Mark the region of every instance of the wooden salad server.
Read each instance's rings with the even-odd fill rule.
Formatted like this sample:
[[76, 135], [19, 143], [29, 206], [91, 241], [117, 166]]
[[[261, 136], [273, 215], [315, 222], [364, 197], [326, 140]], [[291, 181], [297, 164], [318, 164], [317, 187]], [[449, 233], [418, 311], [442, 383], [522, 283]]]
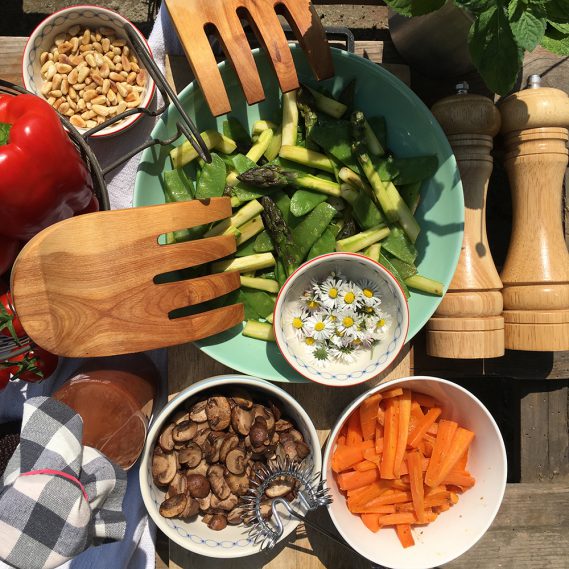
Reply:
[[448, 358], [485, 358], [498, 357], [504, 355], [504, 320], [502, 316], [502, 283], [493, 261], [487, 238], [486, 227], [486, 199], [489, 180], [493, 167], [491, 153], [494, 137], [500, 129], [500, 113], [489, 98], [468, 93], [468, 84], [462, 83], [457, 86], [458, 94], [438, 101], [431, 110], [445, 132], [456, 157], [463, 185], [465, 209], [464, 239], [457, 268], [448, 290], [434, 315], [427, 324], [427, 353], [432, 356]]
[[562, 227], [562, 203], [563, 181], [568, 163], [569, 96], [559, 89], [541, 87], [539, 75], [529, 77], [529, 87], [502, 100], [499, 104], [505, 148], [505, 164], [512, 194], [513, 224], [508, 253], [502, 272], [505, 330], [505, 345], [507, 349], [538, 351], [556, 351], [569, 350], [569, 257]]
[[277, 76], [281, 90], [287, 92], [298, 88], [299, 84], [293, 60], [285, 34], [277, 16], [277, 12], [285, 16], [306, 54], [314, 74], [319, 80], [331, 77], [334, 72], [331, 54], [320, 18], [309, 0], [166, 0], [167, 7], [191, 67], [213, 115], [218, 116], [229, 112], [231, 108], [227, 93], [206, 33], [207, 28], [214, 28], [226, 55], [232, 64], [243, 89], [247, 101], [250, 105], [264, 100], [265, 95], [250, 46], [240, 19], [245, 19], [253, 29], [259, 42], [268, 54]]
[[232, 214], [229, 197], [208, 199], [86, 214], [62, 221], [45, 229], [26, 244], [15, 261], [11, 275], [11, 288], [16, 311], [27, 334], [39, 346], [60, 356], [75, 357], [96, 357], [138, 352], [180, 344], [204, 338], [233, 327], [244, 320], [243, 305], [236, 304], [177, 318], [170, 318], [169, 313], [179, 308], [196, 305], [223, 295], [240, 287], [238, 272], [213, 274], [190, 279], [158, 284], [154, 281], [157, 275], [203, 264], [233, 253], [236, 249], [235, 238], [229, 235], [164, 245], [157, 243], [160, 235], [226, 218]]

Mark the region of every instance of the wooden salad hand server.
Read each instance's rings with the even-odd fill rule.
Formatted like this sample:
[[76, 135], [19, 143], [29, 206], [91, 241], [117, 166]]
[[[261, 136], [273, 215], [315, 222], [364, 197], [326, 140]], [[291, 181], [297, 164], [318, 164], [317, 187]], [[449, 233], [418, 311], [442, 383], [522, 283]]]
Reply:
[[299, 84], [293, 60], [285, 34], [277, 16], [277, 12], [285, 16], [306, 54], [314, 74], [319, 80], [331, 77], [334, 71], [331, 54], [320, 19], [309, 0], [166, 0], [166, 5], [195, 76], [199, 83], [213, 115], [218, 116], [229, 112], [231, 108], [227, 93], [205, 30], [214, 26], [227, 58], [231, 61], [249, 104], [257, 103], [265, 98], [264, 91], [250, 47], [240, 19], [247, 20], [260, 43], [266, 50], [274, 68], [282, 91], [287, 92], [298, 88]]
[[168, 314], [178, 308], [196, 305], [223, 295], [238, 288], [240, 281], [238, 272], [212, 274], [186, 280], [156, 284], [155, 277], [160, 274], [203, 264], [233, 253], [236, 249], [235, 238], [230, 235], [164, 245], [159, 244], [158, 237], [163, 234], [227, 218], [231, 215], [230, 198], [211, 198], [137, 208], [91, 213], [65, 220], [46, 228], [25, 245], [14, 264], [11, 275], [11, 287], [15, 308], [26, 332], [33, 341], [43, 348], [60, 356], [75, 357], [93, 357], [125, 354], [176, 345], [204, 338], [233, 327], [244, 320], [243, 304], [236, 304], [171, 319]]

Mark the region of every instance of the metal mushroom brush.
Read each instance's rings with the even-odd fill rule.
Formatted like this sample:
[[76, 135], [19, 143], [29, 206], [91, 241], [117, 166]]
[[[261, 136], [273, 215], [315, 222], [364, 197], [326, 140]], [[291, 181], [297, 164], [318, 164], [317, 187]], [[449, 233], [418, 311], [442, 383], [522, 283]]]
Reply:
[[255, 544], [259, 544], [262, 550], [273, 548], [284, 533], [284, 525], [281, 512], [278, 511], [278, 506], [282, 506], [289, 515], [344, 547], [354, 554], [353, 549], [323, 528], [316, 524], [306, 519], [305, 515], [296, 509], [284, 498], [273, 498], [271, 507], [272, 515], [270, 520], [263, 516], [262, 507], [266, 490], [274, 483], [295, 481], [299, 501], [303, 510], [311, 511], [323, 506], [329, 505], [332, 501], [329, 490], [323, 486], [320, 472], [314, 472], [312, 462], [306, 459], [300, 463], [278, 457], [267, 465], [259, 466], [252, 477], [248, 494], [243, 497], [243, 520], [246, 524], [251, 526], [248, 532], [249, 537]]

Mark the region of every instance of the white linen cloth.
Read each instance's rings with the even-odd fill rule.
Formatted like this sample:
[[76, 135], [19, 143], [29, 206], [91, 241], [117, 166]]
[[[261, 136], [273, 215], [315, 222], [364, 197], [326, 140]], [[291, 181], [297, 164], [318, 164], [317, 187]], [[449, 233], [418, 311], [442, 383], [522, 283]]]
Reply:
[[[71, 561], [60, 566], [64, 569], [155, 569], [155, 542], [156, 528], [147, 515], [140, 493], [137, 464], [128, 473], [128, 485], [123, 505], [127, 526], [124, 540], [91, 548]], [[0, 393], [0, 423], [21, 419], [24, 401], [32, 397], [51, 394], [76, 372], [83, 361], [74, 359], [60, 359], [57, 371], [47, 380], [37, 385], [20, 381], [12, 382]], [[92, 142], [91, 146], [103, 168], [149, 137], [151, 131], [157, 119], [144, 115], [132, 128], [117, 137]], [[132, 207], [134, 181], [140, 158], [138, 154], [106, 177], [107, 185], [112, 209]], [[149, 39], [149, 45], [158, 66], [164, 71], [166, 53], [183, 53], [166, 10], [162, 5]], [[164, 349], [147, 353], [161, 373], [162, 381], [166, 383], [166, 353]], [[154, 109], [163, 102], [157, 90], [153, 104]], [[0, 562], [0, 569], [9, 569], [8, 565]]]

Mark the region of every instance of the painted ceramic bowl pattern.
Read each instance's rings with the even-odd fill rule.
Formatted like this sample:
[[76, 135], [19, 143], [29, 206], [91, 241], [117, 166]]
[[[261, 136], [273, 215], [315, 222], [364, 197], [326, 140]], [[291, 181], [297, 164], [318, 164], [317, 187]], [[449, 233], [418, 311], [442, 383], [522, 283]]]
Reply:
[[[297, 426], [310, 448], [314, 472], [320, 472], [322, 467], [320, 444], [316, 430], [310, 418], [297, 401], [283, 390], [263, 380], [235, 374], [215, 377], [203, 380], [188, 387], [171, 400], [156, 416], [150, 429], [143, 453], [139, 476], [142, 496], [147, 511], [158, 527], [171, 539], [182, 547], [197, 554], [218, 558], [236, 558], [250, 555], [260, 552], [259, 544], [254, 544], [248, 536], [246, 527], [229, 525], [221, 531], [210, 530], [199, 516], [188, 522], [174, 518], [164, 518], [159, 513], [159, 507], [165, 498], [165, 493], [153, 483], [151, 470], [153, 450], [160, 432], [171, 415], [188, 399], [208, 390], [223, 394], [225, 389], [238, 387], [250, 391], [254, 396], [272, 398], [279, 402], [284, 412]], [[281, 541], [293, 531], [299, 523], [283, 513], [284, 531]], [[299, 504], [295, 503], [295, 507], [301, 509]]]
[[[22, 64], [22, 73], [24, 85], [27, 90], [43, 98], [40, 92], [41, 87], [44, 81], [41, 76], [40, 55], [45, 51], [49, 51], [53, 46], [57, 35], [65, 32], [74, 25], [87, 26], [92, 30], [102, 27], [110, 28], [115, 30], [115, 37], [127, 39], [124, 31], [125, 24], [131, 23], [119, 14], [111, 10], [97, 6], [83, 5], [68, 7], [56, 12], [41, 22], [31, 34], [25, 47]], [[112, 136], [123, 132], [134, 124], [141, 118], [142, 114], [135, 114], [94, 134], [93, 138]], [[148, 108], [153, 98], [156, 87], [151, 77], [147, 73], [147, 81], [145, 90], [142, 95], [140, 107]], [[151, 51], [142, 33], [133, 26], [140, 37]], [[79, 133], [84, 133], [87, 129], [78, 128]], [[131, 44], [127, 40], [127, 44], [133, 52]]]
[[[330, 386], [341, 387], [355, 385], [371, 379], [386, 369], [395, 359], [405, 343], [409, 324], [409, 310], [403, 291], [391, 273], [378, 263], [362, 255], [350, 253], [330, 253], [316, 258], [306, 263], [290, 276], [281, 289], [275, 306], [274, 319], [275, 335], [279, 349], [290, 365], [299, 373], [310, 380]], [[356, 360], [352, 363], [331, 363], [324, 367], [316, 367], [307, 356], [308, 352], [295, 334], [291, 324], [293, 313], [303, 292], [308, 289], [312, 281], [321, 281], [328, 277], [332, 272], [339, 273], [352, 281], [366, 279], [375, 283], [380, 291], [381, 307], [390, 317], [392, 322], [384, 338], [371, 349], [358, 351]]]

